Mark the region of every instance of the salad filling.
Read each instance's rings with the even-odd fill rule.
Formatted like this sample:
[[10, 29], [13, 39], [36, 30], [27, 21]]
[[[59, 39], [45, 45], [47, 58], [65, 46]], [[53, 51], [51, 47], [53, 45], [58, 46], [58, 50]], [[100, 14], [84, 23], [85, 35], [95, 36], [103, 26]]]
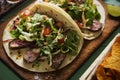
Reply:
[[86, 29], [92, 31], [98, 31], [102, 28], [102, 24], [98, 21], [101, 19], [101, 16], [97, 9], [97, 7], [94, 3], [93, 5], [93, 0], [43, 0], [46, 2], [50, 2], [56, 4], [62, 8], [71, 16], [81, 29]]
[[103, 30], [105, 26], [105, 12], [104, 8], [101, 3], [97, 0], [43, 0], [44, 2], [49, 3], [55, 4], [61, 8], [66, 12], [68, 12], [66, 13], [70, 15], [69, 16], [73, 19], [72, 23], [74, 21], [80, 29], [82, 33], [83, 38], [87, 40], [92, 40], [98, 37], [99, 37]]
[[[34, 14], [27, 10], [26, 11], [18, 15], [13, 22], [12, 26], [10, 26], [10, 33], [13, 38], [14, 39], [10, 42], [9, 43], [9, 48], [13, 50], [22, 48], [29, 47], [29, 50], [24, 53], [23, 57], [25, 62], [30, 63], [34, 63], [34, 65], [39, 66], [40, 66], [40, 64], [39, 62], [44, 60], [48, 60], [48, 64], [53, 68], [57, 69], [62, 63], [62, 62], [66, 56], [67, 55], [76, 55], [78, 50], [78, 46], [80, 38], [78, 34], [74, 29], [67, 27], [61, 22], [54, 19], [48, 16], [38, 13], [34, 13]], [[59, 61], [59, 59], [60, 55], [62, 58], [61, 57]], [[57, 62], [57, 67], [56, 67], [55, 63], [56, 64]], [[53, 61], [56, 60], [58, 61]]]

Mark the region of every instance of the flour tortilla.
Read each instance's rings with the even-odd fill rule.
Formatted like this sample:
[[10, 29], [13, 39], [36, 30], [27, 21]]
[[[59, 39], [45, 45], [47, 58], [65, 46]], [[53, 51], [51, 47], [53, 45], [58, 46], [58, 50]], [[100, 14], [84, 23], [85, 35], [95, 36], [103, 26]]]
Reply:
[[[85, 29], [81, 29], [82, 34], [83, 38], [88, 40], [92, 40], [98, 37], [98, 35], [99, 37], [102, 32], [104, 28], [105, 24], [105, 12], [104, 8], [101, 3], [97, 0], [93, 0], [93, 4], [96, 4], [98, 11], [99, 12], [101, 16], [100, 23], [102, 23], [102, 27], [101, 30], [95, 32]], [[37, 1], [43, 2], [45, 0], [39, 0]], [[74, 20], [71, 21], [74, 22]], [[63, 0], [64, 1], [66, 0]], [[62, 1], [62, 0], [61, 0], [61, 1]]]
[[[35, 3], [28, 8], [27, 10], [31, 11], [33, 13], [37, 13], [35, 12], [39, 13], [44, 14], [55, 19], [64, 23], [65, 26], [66, 24], [66, 26], [75, 30], [76, 30], [80, 37], [79, 46], [78, 44], [79, 51], [78, 49], [78, 54], [74, 56], [68, 55], [67, 55], [62, 64], [59, 68], [60, 69], [64, 67], [70, 63], [76, 58], [80, 51], [82, 47], [83, 43], [83, 38], [80, 30], [76, 24], [68, 14], [63, 10], [55, 5], [48, 3], [43, 2], [41, 3]], [[24, 61], [23, 59], [23, 55], [26, 51], [27, 50], [29, 49], [27, 48], [16, 50], [10, 50], [9, 47], [8, 42], [4, 42], [3, 44], [4, 50], [5, 48], [6, 53], [11, 60], [19, 66], [30, 71], [37, 72], [44, 72], [55, 71], [55, 69], [52, 69], [48, 64], [47, 60], [42, 62], [40, 62], [40, 66], [38, 67], [32, 67], [33, 65], [33, 63], [29, 63], [29, 64]], [[3, 36], [3, 41], [11, 39], [13, 39], [10, 34], [9, 31], [9, 29], [13, 22], [15, 18], [11, 20], [7, 25], [4, 31]]]
[[91, 40], [97, 38], [99, 35], [100, 37], [100, 35], [102, 32], [104, 28], [105, 24], [105, 11], [103, 7], [99, 1], [97, 0], [93, 0], [93, 4], [96, 4], [98, 11], [99, 12], [101, 16], [100, 23], [102, 23], [102, 29], [98, 31], [94, 32], [87, 30], [83, 30], [81, 29], [83, 37], [88, 40]]

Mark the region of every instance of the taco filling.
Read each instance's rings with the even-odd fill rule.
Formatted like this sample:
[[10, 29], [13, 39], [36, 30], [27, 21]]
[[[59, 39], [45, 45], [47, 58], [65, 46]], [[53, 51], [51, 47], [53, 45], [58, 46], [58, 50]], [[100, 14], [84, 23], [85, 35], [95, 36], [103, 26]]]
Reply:
[[27, 10], [27, 11], [24, 12], [20, 14], [15, 19], [9, 29], [11, 30], [9, 31], [13, 39], [13, 40], [9, 42], [9, 48], [12, 50], [21, 49], [19, 48], [24, 48], [28, 47], [30, 49], [26, 50], [26, 51], [23, 56], [24, 61], [29, 64], [30, 63], [34, 63], [34, 65], [41, 66], [39, 61], [48, 60], [48, 65], [57, 70], [62, 63], [66, 56], [67, 54], [75, 56], [78, 52], [78, 46], [80, 38], [77, 32], [71, 28], [66, 27], [63, 23], [52, 18], [46, 15], [45, 15], [38, 13], [34, 13], [34, 14]]
[[[86, 36], [89, 35], [88, 36], [92, 34], [93, 36], [93, 33], [98, 32], [101, 30], [102, 30], [103, 26], [101, 22], [100, 23], [101, 15], [98, 10], [97, 7], [99, 5], [94, 4], [94, 0], [44, 0], [45, 2], [49, 2], [53, 3], [57, 5], [67, 12], [77, 24], [81, 30], [82, 32], [83, 33], [88, 34], [84, 36], [88, 37]], [[103, 14], [102, 16], [104, 16]]]

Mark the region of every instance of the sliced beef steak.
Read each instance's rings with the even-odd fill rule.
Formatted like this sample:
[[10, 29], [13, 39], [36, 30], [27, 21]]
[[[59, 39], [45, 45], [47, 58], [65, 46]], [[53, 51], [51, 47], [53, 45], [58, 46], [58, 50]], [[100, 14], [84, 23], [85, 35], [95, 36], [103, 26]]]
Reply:
[[30, 49], [32, 50], [29, 50], [25, 53], [23, 57], [24, 59], [27, 63], [31, 63], [35, 61], [39, 56], [39, 52], [41, 51]]
[[66, 54], [61, 54], [63, 53], [59, 54], [58, 54], [54, 56], [52, 62], [52, 66], [51, 67], [55, 69], [58, 69], [64, 60], [66, 56]]
[[19, 39], [15, 39], [10, 42], [9, 43], [9, 48], [12, 49], [16, 49], [23, 48], [29, 46], [33, 44], [33, 42], [23, 41]]

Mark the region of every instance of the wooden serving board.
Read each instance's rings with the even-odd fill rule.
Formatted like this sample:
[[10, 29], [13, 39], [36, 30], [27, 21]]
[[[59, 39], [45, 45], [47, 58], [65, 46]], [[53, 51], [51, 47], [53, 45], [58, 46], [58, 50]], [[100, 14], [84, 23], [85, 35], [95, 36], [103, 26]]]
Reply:
[[[12, 69], [17, 73], [25, 80], [34, 80], [34, 79], [37, 74], [40, 78], [40, 80], [65, 80], [69, 79], [69, 78], [82, 64], [86, 59], [87, 61], [87, 59], [100, 45], [101, 43], [102, 45], [103, 41], [105, 41], [107, 37], [109, 37], [112, 32], [116, 29], [117, 29], [117, 28], [120, 23], [120, 18], [111, 18], [108, 14], [106, 8], [106, 4], [101, 0], [100, 1], [104, 7], [106, 12], [106, 20], [105, 27], [102, 34], [97, 38], [93, 40], [90, 41], [84, 40], [84, 44], [82, 49], [80, 53], [74, 61], [67, 66], [60, 70], [52, 72], [38, 73], [31, 72], [26, 70], [22, 68], [21, 68], [12, 62], [7, 56], [2, 45], [2, 37], [4, 29], [7, 24], [15, 15], [8, 20], [2, 24], [0, 26], [1, 31], [0, 32], [0, 58]], [[24, 10], [23, 8], [22, 12]]]

